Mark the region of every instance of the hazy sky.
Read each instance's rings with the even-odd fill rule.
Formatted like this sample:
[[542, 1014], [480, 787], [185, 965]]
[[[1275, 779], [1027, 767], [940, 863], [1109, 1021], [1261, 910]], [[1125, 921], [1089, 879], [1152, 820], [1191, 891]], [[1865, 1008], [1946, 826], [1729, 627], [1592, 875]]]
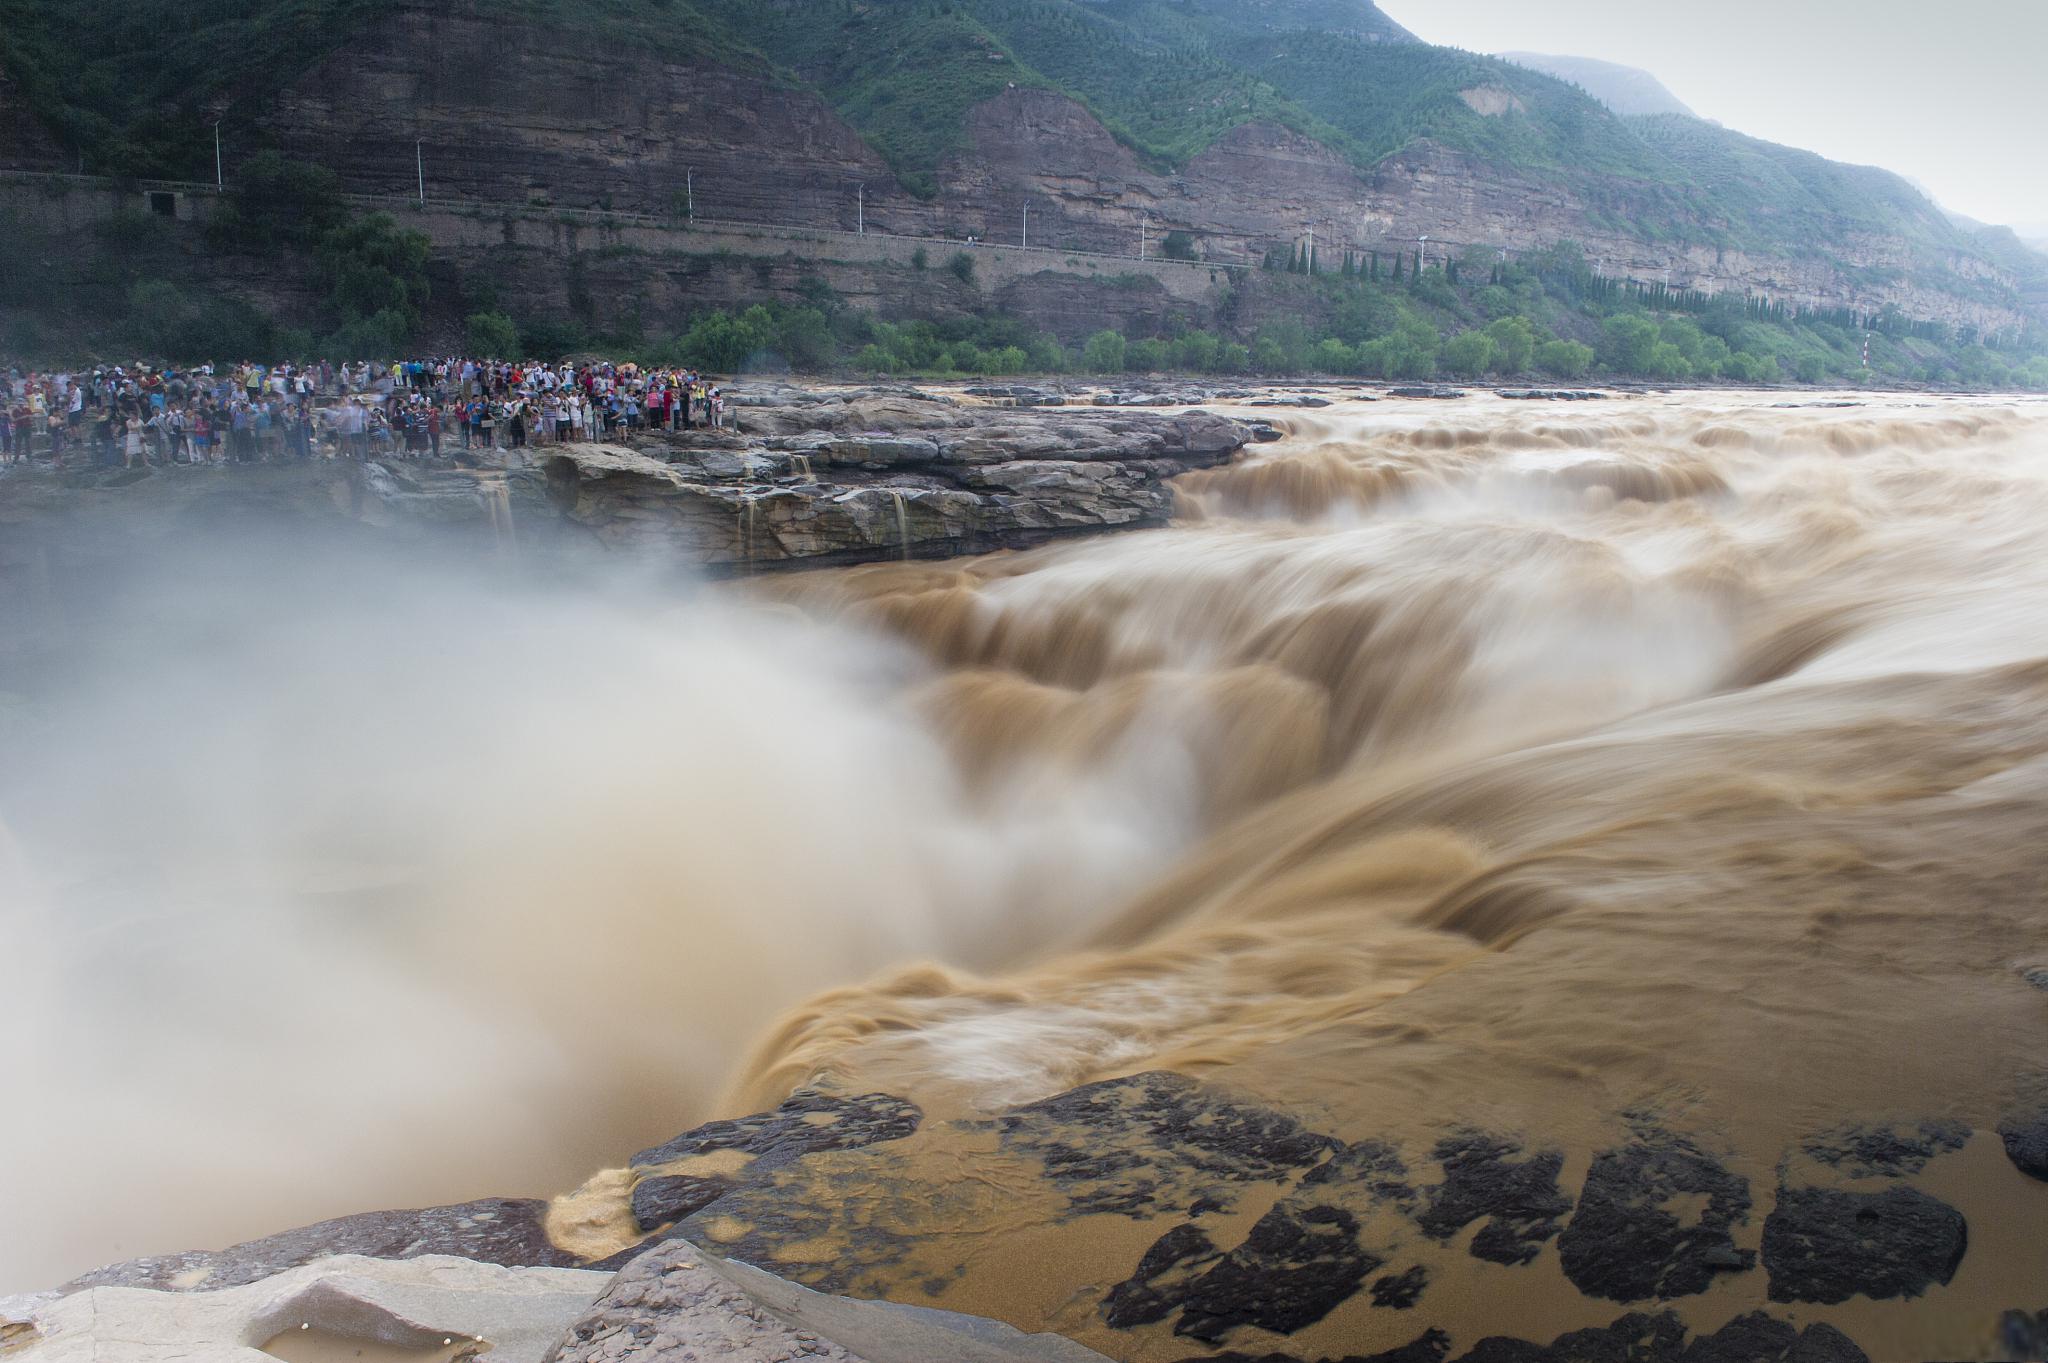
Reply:
[[1383, 11], [1427, 41], [1485, 52], [1521, 50], [1593, 57], [1648, 69], [1696, 112], [1745, 133], [1817, 151], [1839, 160], [1883, 166], [1921, 181], [1947, 208], [1993, 223], [2048, 225], [2048, 0], [1598, 0], [1378, 0]]

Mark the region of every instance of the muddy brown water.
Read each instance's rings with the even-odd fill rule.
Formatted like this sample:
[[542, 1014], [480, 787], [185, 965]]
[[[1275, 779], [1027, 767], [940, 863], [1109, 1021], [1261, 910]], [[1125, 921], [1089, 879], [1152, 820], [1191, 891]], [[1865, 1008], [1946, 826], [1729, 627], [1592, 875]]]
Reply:
[[[1503, 403], [1334, 408], [1280, 418], [1289, 438], [1180, 483], [1187, 513], [1177, 528], [1034, 553], [817, 575], [773, 588], [808, 610], [874, 621], [934, 660], [925, 709], [975, 779], [1071, 779], [1171, 730], [1187, 740], [1186, 780], [1208, 830], [1155, 883], [1091, 929], [992, 973], [921, 968], [819, 999], [783, 1019], [740, 1078], [728, 1106], [751, 1109], [814, 1077], [911, 1096], [938, 1114], [985, 1112], [1082, 1082], [1164, 1066], [1247, 1090], [1342, 1133], [1419, 1140], [1463, 1124], [1541, 1134], [1580, 1171], [1632, 1113], [1650, 1112], [1720, 1152], [1763, 1193], [1799, 1141], [1847, 1123], [1953, 1119], [1985, 1133], [2048, 1062], [2048, 997], [2026, 980], [2048, 949], [2048, 406], [1872, 398], [1847, 409], [1786, 408], [1760, 398], [1697, 395], [1553, 408]], [[1952, 1283], [1916, 1300], [1795, 1309], [1897, 1357], [1978, 1357], [2000, 1310], [2048, 1299], [2048, 1187], [2022, 1178], [1984, 1135], [1929, 1175], [1968, 1217], [1975, 1251]], [[1124, 1356], [1185, 1357], [1188, 1343], [1109, 1332], [1088, 1308], [1091, 1278], [1134, 1261], [1130, 1244], [1085, 1270], [1050, 1241], [967, 1275], [948, 1300], [1062, 1327]], [[1466, 1261], [1462, 1293], [1430, 1314], [1462, 1341], [1498, 1331], [1544, 1340], [1615, 1314], [1555, 1284]], [[1402, 1344], [1417, 1326], [1359, 1308], [1284, 1343], [1304, 1356]], [[1696, 1329], [1763, 1305], [1754, 1276], [1683, 1305]]]

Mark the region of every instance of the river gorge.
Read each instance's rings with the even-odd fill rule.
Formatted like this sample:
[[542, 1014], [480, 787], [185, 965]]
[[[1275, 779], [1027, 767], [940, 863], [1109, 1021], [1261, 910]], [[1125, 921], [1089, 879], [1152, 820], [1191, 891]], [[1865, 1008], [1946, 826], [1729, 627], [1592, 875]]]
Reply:
[[[38, 1289], [107, 1262], [223, 1244], [369, 1208], [554, 1195], [537, 1222], [555, 1263], [606, 1262], [666, 1233], [819, 1288], [985, 1315], [1126, 1359], [1561, 1359], [1573, 1331], [1696, 1347], [1749, 1319], [1801, 1342], [1686, 1358], [1992, 1358], [2003, 1313], [2048, 1309], [2048, 849], [2048, 401], [1981, 397], [1700, 392], [1556, 402], [1398, 397], [1349, 389], [1211, 400], [1202, 409], [1278, 437], [1137, 476], [1132, 529], [976, 555], [684, 580], [637, 542], [544, 555], [517, 541], [386, 544], [242, 517], [101, 570], [90, 593], [31, 620], [51, 641], [0, 683], [0, 911], [18, 951], [0, 1019], [13, 1112], [0, 1135], [0, 1289]], [[782, 1106], [789, 1128], [716, 1124]], [[1032, 493], [1023, 482], [976, 491], [992, 507]]]

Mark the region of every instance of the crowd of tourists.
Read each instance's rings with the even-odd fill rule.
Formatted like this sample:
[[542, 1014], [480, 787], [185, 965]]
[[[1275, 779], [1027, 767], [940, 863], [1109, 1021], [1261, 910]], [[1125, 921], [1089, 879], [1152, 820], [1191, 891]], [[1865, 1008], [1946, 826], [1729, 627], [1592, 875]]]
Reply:
[[717, 428], [728, 423], [723, 391], [695, 372], [608, 363], [516, 363], [455, 357], [375, 363], [160, 368], [146, 365], [96, 367], [86, 372], [36, 372], [10, 368], [0, 380], [0, 460], [121, 465], [242, 462], [311, 457], [374, 458], [441, 457], [463, 450], [613, 439], [643, 429]]

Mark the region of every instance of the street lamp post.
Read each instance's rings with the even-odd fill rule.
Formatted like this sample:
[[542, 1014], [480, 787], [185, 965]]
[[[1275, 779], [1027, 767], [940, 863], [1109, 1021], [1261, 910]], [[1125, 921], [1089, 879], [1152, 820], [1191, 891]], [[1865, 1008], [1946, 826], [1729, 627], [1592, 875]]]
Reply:
[[1428, 234], [1421, 234], [1418, 239], [1418, 276], [1426, 268], [1427, 262], [1426, 250], [1428, 238]]
[[857, 235], [864, 235], [864, 193], [865, 187], [863, 182], [857, 186]]
[[1020, 236], [1020, 248], [1028, 249], [1029, 204], [1023, 205], [1022, 214], [1022, 226]]
[[423, 141], [416, 139], [416, 169], [418, 188], [419, 205], [423, 210], [426, 205], [424, 186], [423, 153]]
[[686, 172], [686, 215], [689, 222], [694, 224], [694, 167], [687, 167]]
[[217, 192], [224, 192], [224, 179], [220, 133], [221, 120], [216, 120], [213, 127], [216, 155], [216, 184]]

